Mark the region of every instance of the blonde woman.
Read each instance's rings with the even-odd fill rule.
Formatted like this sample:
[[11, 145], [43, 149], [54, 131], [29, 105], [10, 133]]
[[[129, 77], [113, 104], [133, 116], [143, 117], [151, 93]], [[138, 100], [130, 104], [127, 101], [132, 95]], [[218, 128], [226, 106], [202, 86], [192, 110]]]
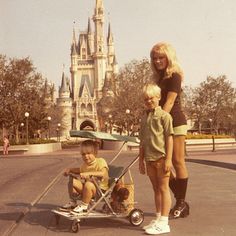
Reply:
[[181, 104], [181, 94], [182, 90], [181, 87], [183, 79], [183, 72], [179, 64], [177, 59], [175, 50], [170, 44], [163, 42], [164, 43], [159, 43], [153, 46], [150, 53], [152, 70], [153, 70], [153, 79], [161, 89], [161, 99], [159, 103], [163, 110], [171, 114], [173, 121], [174, 134], [173, 141], [173, 155], [172, 160], [173, 166], [175, 170], [176, 177], [172, 176], [169, 184], [172, 191], [176, 199], [176, 203], [170, 212], [170, 217], [173, 218], [186, 217], [189, 213], [189, 205], [185, 202], [185, 198], [187, 189], [188, 177], [188, 173], [185, 162], [185, 153], [184, 149], [185, 141], [185, 137], [187, 133], [187, 125], [186, 118], [183, 111]]

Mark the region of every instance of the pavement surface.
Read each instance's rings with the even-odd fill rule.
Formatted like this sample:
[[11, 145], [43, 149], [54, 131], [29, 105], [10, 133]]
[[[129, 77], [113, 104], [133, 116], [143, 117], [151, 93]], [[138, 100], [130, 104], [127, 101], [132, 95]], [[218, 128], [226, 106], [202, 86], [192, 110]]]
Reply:
[[[189, 184], [187, 196], [187, 200], [190, 205], [190, 214], [187, 218], [183, 218], [175, 220], [170, 220], [171, 233], [167, 235], [174, 236], [190, 236], [194, 235], [205, 236], [222, 236], [220, 235], [232, 236], [236, 236], [236, 149], [226, 149], [228, 150], [206, 151], [195, 151], [188, 150], [186, 158], [189, 172]], [[54, 235], [74, 235], [71, 231], [71, 222], [65, 218], [61, 218], [57, 226], [55, 218], [51, 211], [52, 210], [68, 201], [67, 190], [67, 179], [61, 175], [61, 170], [69, 166], [80, 165], [81, 161], [78, 154], [79, 150], [74, 148], [36, 156], [10, 155], [6, 158], [0, 157], [0, 172], [4, 169], [5, 183], [7, 183], [7, 170], [11, 170], [16, 162], [18, 168], [25, 172], [28, 168], [25, 163], [37, 160], [37, 166], [39, 170], [38, 175], [45, 176], [42, 180], [34, 178], [34, 186], [31, 181], [24, 183], [32, 188], [36, 185], [40, 190], [33, 199], [14, 199], [10, 194], [14, 194], [14, 189], [7, 189], [9, 198], [7, 206], [0, 208], [0, 224], [4, 231], [0, 231], [0, 235], [28, 236], [32, 235], [37, 236], [45, 235], [49, 236]], [[136, 207], [140, 209], [144, 212], [145, 219], [142, 225], [137, 227], [132, 226], [127, 219], [86, 219], [80, 223], [81, 228], [78, 234], [98, 236], [103, 235], [146, 235], [141, 227], [153, 219], [155, 210], [154, 205], [152, 188], [147, 177], [143, 176], [138, 173], [137, 162], [131, 169], [135, 186], [135, 199], [137, 202]], [[137, 151], [124, 151], [114, 163], [118, 165], [127, 166], [137, 154]], [[99, 150], [99, 155], [103, 157], [109, 162], [114, 155], [114, 151]], [[43, 169], [55, 164], [59, 166], [55, 169], [51, 167], [44, 172]], [[4, 189], [0, 186], [0, 195], [4, 195]], [[60, 159], [64, 162], [54, 162], [54, 159]], [[0, 173], [0, 179], [4, 175]], [[23, 186], [18, 186], [20, 190]], [[23, 187], [22, 192], [25, 191]], [[17, 214], [15, 214], [20, 209]]]

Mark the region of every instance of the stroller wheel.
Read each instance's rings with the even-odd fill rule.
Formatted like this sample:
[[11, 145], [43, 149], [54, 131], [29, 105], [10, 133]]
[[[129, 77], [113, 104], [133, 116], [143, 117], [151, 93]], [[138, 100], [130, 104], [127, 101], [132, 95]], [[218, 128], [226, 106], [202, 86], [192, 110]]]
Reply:
[[79, 231], [80, 227], [80, 225], [78, 221], [75, 220], [72, 222], [71, 229], [73, 233], [77, 233]]
[[129, 216], [129, 220], [130, 222], [133, 226], [137, 226], [141, 225], [144, 219], [144, 215], [142, 210], [138, 209], [134, 209], [130, 212]]

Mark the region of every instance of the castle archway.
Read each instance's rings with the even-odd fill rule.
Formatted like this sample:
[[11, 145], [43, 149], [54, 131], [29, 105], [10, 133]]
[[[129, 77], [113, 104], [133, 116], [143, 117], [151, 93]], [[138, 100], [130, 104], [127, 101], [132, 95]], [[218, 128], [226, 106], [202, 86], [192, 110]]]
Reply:
[[80, 126], [80, 130], [90, 130], [94, 131], [95, 129], [96, 128], [94, 123], [90, 120], [86, 120], [82, 122]]

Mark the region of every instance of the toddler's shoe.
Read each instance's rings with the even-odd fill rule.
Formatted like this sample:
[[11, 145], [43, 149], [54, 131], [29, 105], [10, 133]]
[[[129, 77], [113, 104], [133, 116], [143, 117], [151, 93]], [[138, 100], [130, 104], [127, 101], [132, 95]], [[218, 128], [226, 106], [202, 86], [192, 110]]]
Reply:
[[88, 206], [86, 205], [80, 204], [82, 205], [79, 205], [72, 210], [73, 213], [78, 213], [76, 214], [80, 213], [85, 212], [88, 210]]
[[59, 208], [62, 210], [69, 210], [67, 211], [72, 210], [77, 206], [77, 205], [76, 201], [71, 200], [70, 202]]
[[157, 223], [145, 230], [146, 234], [152, 235], [163, 234], [168, 233], [170, 232], [170, 228], [168, 224], [162, 224], [158, 222], [159, 223]]

